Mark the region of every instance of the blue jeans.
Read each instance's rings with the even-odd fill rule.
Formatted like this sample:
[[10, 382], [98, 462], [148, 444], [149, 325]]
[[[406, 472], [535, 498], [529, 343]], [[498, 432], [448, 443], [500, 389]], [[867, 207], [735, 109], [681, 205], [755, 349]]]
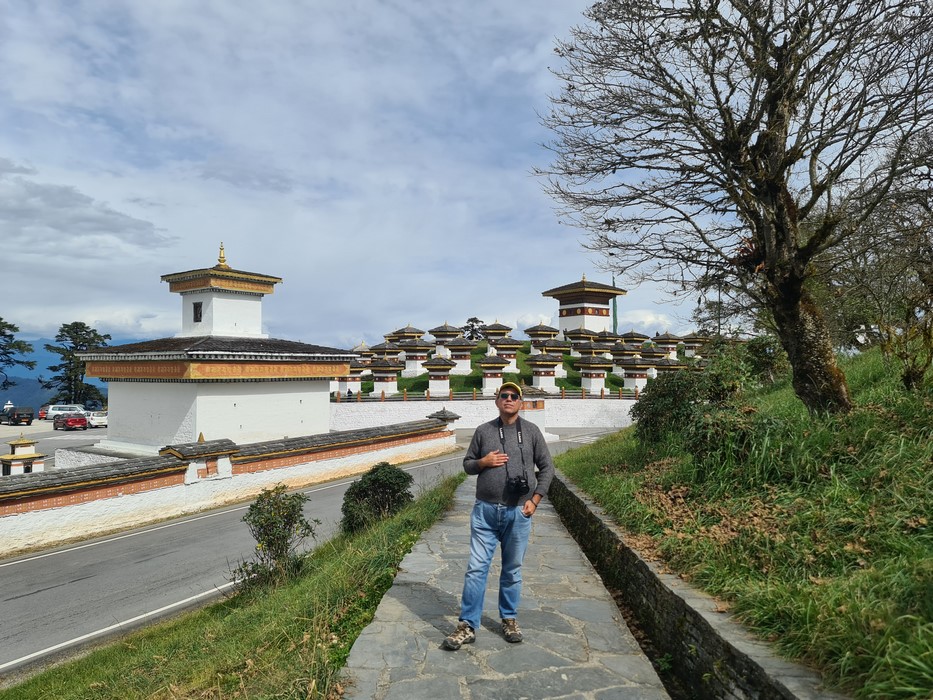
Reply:
[[460, 620], [468, 623], [474, 630], [479, 629], [488, 574], [497, 545], [501, 543], [501, 568], [498, 600], [500, 618], [516, 618], [520, 600], [522, 584], [521, 567], [528, 542], [531, 526], [531, 518], [523, 515], [520, 507], [505, 506], [477, 500], [471, 514], [471, 535], [470, 556], [463, 587]]

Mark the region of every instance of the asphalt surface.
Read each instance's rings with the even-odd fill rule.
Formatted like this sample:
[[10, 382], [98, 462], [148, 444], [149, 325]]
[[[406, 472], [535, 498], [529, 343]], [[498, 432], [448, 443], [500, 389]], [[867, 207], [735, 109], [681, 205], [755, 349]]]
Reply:
[[469, 479], [457, 490], [455, 507], [426, 533], [402, 562], [399, 574], [379, 605], [374, 618], [353, 645], [346, 667], [346, 699], [399, 700], [494, 700], [518, 698], [577, 700], [658, 699], [669, 697], [652, 666], [625, 625], [612, 598], [546, 499], [534, 514], [532, 532], [523, 567], [523, 596], [518, 619], [524, 634], [524, 642], [510, 645], [501, 635], [497, 607], [498, 564], [490, 572], [482, 623], [475, 642], [452, 652], [442, 649], [441, 642], [456, 626], [464, 573], [469, 551], [469, 516], [474, 500], [475, 480]]

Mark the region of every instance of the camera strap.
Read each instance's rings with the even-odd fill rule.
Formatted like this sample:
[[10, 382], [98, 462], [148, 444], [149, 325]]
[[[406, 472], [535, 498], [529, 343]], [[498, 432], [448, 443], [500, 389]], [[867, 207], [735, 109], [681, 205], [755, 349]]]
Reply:
[[[527, 473], [524, 454], [521, 418], [517, 416], [515, 426], [516, 426], [517, 440], [519, 447], [522, 463], [522, 469], [523, 475], [527, 480]], [[497, 418], [497, 423], [501, 447], [501, 452], [506, 452], [504, 429], [504, 425], [501, 418]], [[505, 466], [506, 468], [506, 476], [508, 479], [508, 461]]]

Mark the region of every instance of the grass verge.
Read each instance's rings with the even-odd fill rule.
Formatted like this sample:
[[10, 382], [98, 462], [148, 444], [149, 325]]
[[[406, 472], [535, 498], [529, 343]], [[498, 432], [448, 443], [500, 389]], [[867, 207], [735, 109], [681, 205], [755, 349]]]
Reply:
[[705, 590], [729, 602], [738, 617], [786, 656], [820, 668], [828, 682], [863, 698], [933, 698], [933, 531], [930, 526], [933, 497], [933, 401], [930, 393], [904, 394], [895, 371], [875, 353], [848, 359], [845, 367], [857, 408], [845, 416], [809, 417], [788, 386], [752, 397], [723, 432], [710, 432], [704, 452], [690, 454], [676, 434], [661, 444], [643, 445], [630, 429], [557, 458], [560, 469], [632, 534], [632, 543]]
[[353, 537], [339, 536], [310, 553], [300, 578], [279, 588], [231, 598], [164, 623], [133, 633], [80, 659], [54, 667], [0, 693], [1, 700], [138, 699], [157, 700], [243, 698], [330, 698], [339, 696], [339, 676], [354, 641], [371, 619], [385, 591], [391, 586], [399, 564], [422, 533], [450, 507], [455, 489], [464, 479], [462, 474], [447, 479], [398, 514]]

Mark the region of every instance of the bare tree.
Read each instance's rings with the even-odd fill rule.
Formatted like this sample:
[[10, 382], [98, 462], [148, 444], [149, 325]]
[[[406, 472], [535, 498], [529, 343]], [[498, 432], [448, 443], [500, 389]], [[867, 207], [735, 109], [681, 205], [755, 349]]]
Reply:
[[[918, 169], [907, 177], [894, 181], [884, 201], [862, 225], [843, 248], [827, 252], [815, 262], [824, 272], [827, 287], [845, 300], [832, 311], [845, 319], [841, 325], [853, 332], [852, 321], [862, 320], [859, 330], [872, 342], [878, 344], [887, 356], [896, 358], [901, 364], [901, 380], [907, 390], [916, 390], [921, 386], [933, 362], [933, 170]], [[927, 133], [908, 146], [925, 154], [933, 166], [933, 138]], [[852, 308], [858, 309], [858, 316], [847, 313]]]
[[878, 205], [894, 180], [917, 165], [906, 143], [933, 123], [933, 13], [929, 0], [607, 0], [594, 4], [585, 14], [590, 23], [572, 30], [571, 38], [556, 47], [566, 64], [555, 72], [565, 83], [544, 122], [554, 130], [555, 163], [547, 172], [550, 192], [562, 205], [562, 215], [591, 232], [591, 248], [612, 254], [612, 264], [635, 283], [647, 279], [675, 282], [685, 289], [712, 275], [744, 291], [770, 311], [791, 364], [795, 391], [810, 411], [847, 411], [851, 406], [847, 383], [836, 363], [826, 323], [807, 286], [815, 256], [842, 245]]

